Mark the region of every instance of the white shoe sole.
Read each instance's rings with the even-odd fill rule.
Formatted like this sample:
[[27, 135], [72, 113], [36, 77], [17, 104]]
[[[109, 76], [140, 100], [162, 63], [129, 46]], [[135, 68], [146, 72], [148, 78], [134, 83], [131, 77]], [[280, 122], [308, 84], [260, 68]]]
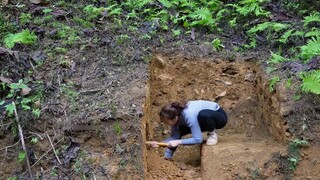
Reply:
[[208, 141], [207, 140], [206, 145], [211, 146], [215, 145], [219, 142], [218, 141], [212, 142]]

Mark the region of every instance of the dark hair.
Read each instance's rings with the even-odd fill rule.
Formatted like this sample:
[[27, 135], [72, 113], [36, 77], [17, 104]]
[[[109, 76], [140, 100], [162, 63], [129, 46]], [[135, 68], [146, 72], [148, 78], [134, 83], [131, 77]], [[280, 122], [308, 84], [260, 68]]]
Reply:
[[173, 120], [177, 115], [179, 117], [184, 108], [186, 108], [186, 104], [184, 103], [180, 103], [176, 101], [171, 103], [170, 103], [162, 107], [160, 113], [159, 111], [160, 120], [163, 121], [165, 119]]

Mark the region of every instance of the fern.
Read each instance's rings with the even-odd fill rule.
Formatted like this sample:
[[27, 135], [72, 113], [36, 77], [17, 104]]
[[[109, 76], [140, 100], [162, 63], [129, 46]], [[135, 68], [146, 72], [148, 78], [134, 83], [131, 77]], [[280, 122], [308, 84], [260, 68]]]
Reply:
[[305, 35], [305, 37], [320, 37], [320, 30], [317, 28], [312, 28], [311, 31], [307, 32]]
[[301, 37], [306, 33], [302, 31], [294, 31], [296, 32], [292, 33], [292, 36], [301, 36]]
[[320, 37], [310, 37], [312, 38], [307, 41], [307, 45], [301, 46], [301, 56], [304, 60], [308, 60], [318, 55], [320, 55]]
[[122, 12], [122, 8], [118, 7], [117, 6], [119, 5], [115, 4], [113, 5], [112, 5], [106, 8], [106, 9], [108, 12], [108, 16], [116, 15], [120, 15]]
[[13, 34], [7, 34], [9, 35], [5, 36], [4, 41], [5, 46], [11, 49], [12, 48], [14, 47], [15, 43], [29, 44], [33, 44], [37, 40], [37, 36], [32, 32], [29, 31], [29, 29], [27, 29], [20, 32], [21, 33]]
[[215, 20], [213, 18], [211, 13], [209, 9], [205, 7], [201, 7], [203, 8], [198, 8], [195, 12], [189, 15], [193, 20], [194, 18], [194, 20], [191, 24], [191, 26], [195, 26], [199, 25], [213, 27], [215, 26]]
[[269, 91], [272, 92], [274, 91], [274, 87], [280, 80], [281, 79], [277, 76], [273, 77], [269, 82]]
[[302, 82], [301, 87], [302, 91], [306, 92], [310, 92], [315, 94], [320, 95], [320, 70], [315, 70], [315, 71], [303, 73], [301, 76]]
[[140, 10], [148, 4], [154, 0], [127, 0], [126, 2], [121, 5], [127, 6], [129, 9], [136, 10]]
[[260, 24], [259, 24], [253, 27], [249, 30], [248, 31], [249, 34], [255, 34], [255, 33], [264, 31], [268, 29], [270, 29], [276, 32], [280, 31], [287, 28], [290, 25], [280, 23], [270, 22], [265, 22]]
[[245, 16], [250, 15], [248, 14], [253, 13], [257, 16], [268, 16], [270, 13], [267, 11], [263, 10], [261, 4], [265, 2], [267, 2], [270, 0], [243, 0], [238, 3], [241, 5], [230, 5], [235, 7], [237, 12], [242, 15]]
[[320, 22], [320, 14], [317, 12], [313, 14], [311, 14], [308, 16], [304, 17], [303, 23], [304, 21], [304, 26], [306, 26], [311, 23], [314, 22]]
[[282, 43], [286, 43], [288, 39], [292, 34], [292, 33], [294, 30], [295, 29], [291, 29], [287, 31], [279, 38], [281, 39], [277, 40]]
[[287, 62], [291, 60], [284, 57], [279, 54], [271, 52], [271, 57], [267, 63], [269, 64], [270, 63], [274, 63], [274, 64], [283, 62]]
[[166, 0], [158, 0], [163, 6], [167, 8], [171, 8], [173, 5], [170, 1]]
[[[104, 7], [99, 7], [99, 8], [92, 5], [87, 5], [87, 6], [83, 8], [85, 9], [83, 9], [86, 14], [88, 15], [87, 19], [90, 20], [92, 20], [100, 16], [102, 12], [106, 10]], [[116, 5], [115, 3], [113, 6], [112, 4], [112, 7]]]

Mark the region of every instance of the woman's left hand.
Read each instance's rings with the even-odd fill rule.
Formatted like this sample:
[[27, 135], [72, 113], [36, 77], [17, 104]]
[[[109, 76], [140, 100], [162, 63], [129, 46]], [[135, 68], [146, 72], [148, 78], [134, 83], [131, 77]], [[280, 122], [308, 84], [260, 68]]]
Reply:
[[181, 144], [181, 140], [172, 140], [168, 142], [168, 146], [171, 147], [176, 147]]

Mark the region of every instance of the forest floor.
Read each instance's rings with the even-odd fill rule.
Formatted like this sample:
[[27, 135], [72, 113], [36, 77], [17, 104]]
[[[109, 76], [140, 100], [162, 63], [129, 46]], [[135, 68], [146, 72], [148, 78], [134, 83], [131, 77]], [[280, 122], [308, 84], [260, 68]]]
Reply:
[[[173, 35], [171, 31], [158, 31], [154, 34], [154, 25], [148, 21], [140, 23], [139, 27], [135, 29], [122, 22], [104, 16], [92, 22], [95, 26], [88, 28], [82, 26], [83, 7], [94, 2], [96, 6], [106, 3], [101, 1], [67, 1], [33, 1], [10, 1], [0, 9], [1, 18], [15, 25], [5, 27], [7, 32], [16, 25], [20, 29], [30, 29], [39, 37], [35, 45], [16, 44], [11, 50], [0, 43], [0, 80], [8, 86], [1, 90], [0, 98], [10, 103], [13, 99], [7, 99], [9, 84], [16, 83], [21, 79], [32, 90], [24, 95], [40, 98], [34, 106], [40, 107], [41, 114], [38, 118], [22, 108], [17, 108], [25, 140], [33, 177], [40, 179], [268, 179], [284, 179], [288, 178], [313, 179], [320, 177], [319, 144], [319, 98], [310, 96], [303, 98], [292, 108], [301, 107], [297, 112], [305, 112], [293, 117], [297, 118], [307, 117], [308, 133], [301, 131], [302, 123], [290, 124], [288, 131], [272, 134], [258, 112], [260, 92], [269, 86], [257, 83], [264, 69], [263, 63], [269, 56], [267, 47], [251, 50], [233, 50], [232, 45], [242, 43], [242, 37], [238, 34], [229, 38], [219, 37], [227, 42], [221, 51], [213, 47], [211, 41], [219, 36], [194, 28], [190, 34]], [[160, 141], [168, 135], [168, 128], [158, 122], [158, 111], [162, 105], [173, 100], [189, 100], [202, 99], [216, 100], [227, 112], [230, 118], [227, 127], [218, 132], [219, 142], [214, 148], [201, 145], [179, 147], [172, 161], [163, 160], [163, 148], [152, 149], [144, 144], [144, 140], [156, 140]], [[16, 116], [8, 118], [3, 103], [0, 107], [0, 170], [0, 179], [29, 179], [30, 175], [24, 158], [20, 157], [23, 151], [13, 120]], [[297, 134], [305, 136], [310, 141], [310, 147], [300, 149], [301, 158], [288, 160], [297, 156], [291, 156], [288, 144]], [[30, 14], [32, 18], [25, 24], [21, 25], [21, 13]], [[299, 165], [293, 161], [299, 159]], [[275, 96], [266, 96], [270, 99]], [[291, 92], [283, 92], [287, 95]]]

